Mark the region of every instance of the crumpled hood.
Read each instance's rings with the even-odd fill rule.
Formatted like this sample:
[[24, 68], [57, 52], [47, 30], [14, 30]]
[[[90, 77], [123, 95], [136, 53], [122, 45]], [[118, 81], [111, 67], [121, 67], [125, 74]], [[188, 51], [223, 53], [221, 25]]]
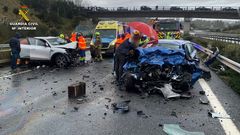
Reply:
[[162, 47], [156, 46], [157, 47], [143, 48], [140, 47], [138, 48], [137, 49], [139, 55], [138, 59], [138, 63], [132, 62], [128, 62], [124, 65], [124, 69], [126, 70], [132, 68], [136, 68], [137, 66], [137, 65], [146, 63], [152, 65], [159, 65], [161, 66], [165, 64], [168, 65], [173, 65], [186, 64], [187, 62], [185, 59], [185, 55], [184, 51], [179, 49], [180, 50], [173, 50]]
[[162, 66], [163, 64], [174, 65], [183, 64], [185, 61], [185, 55], [184, 51], [179, 49], [180, 50], [173, 50], [162, 47], [156, 46], [158, 47], [143, 48], [139, 48], [137, 49], [139, 53], [139, 58], [140, 64], [147, 63], [147, 64], [158, 65]]
[[77, 47], [77, 42], [70, 42], [72, 43], [68, 43], [64, 45], [57, 45], [53, 47], [55, 47], [59, 48], [72, 49], [76, 49]]

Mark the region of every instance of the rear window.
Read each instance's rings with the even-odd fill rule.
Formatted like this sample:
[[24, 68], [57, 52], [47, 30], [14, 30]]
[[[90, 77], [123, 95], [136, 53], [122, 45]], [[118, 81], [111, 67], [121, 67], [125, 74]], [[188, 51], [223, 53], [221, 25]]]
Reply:
[[175, 50], [180, 49], [180, 46], [174, 44], [168, 43], [159, 43], [158, 46], [159, 46], [170, 49]]

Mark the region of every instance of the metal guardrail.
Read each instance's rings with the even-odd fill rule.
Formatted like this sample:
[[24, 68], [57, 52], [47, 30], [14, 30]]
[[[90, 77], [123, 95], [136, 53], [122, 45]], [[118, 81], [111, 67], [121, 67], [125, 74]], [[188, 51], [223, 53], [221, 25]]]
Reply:
[[240, 44], [240, 36], [238, 35], [229, 35], [225, 34], [227, 35], [212, 34], [198, 34], [194, 35], [200, 38], [203, 38], [217, 41], [228, 42], [226, 43]]
[[11, 56], [10, 52], [10, 48], [8, 44], [0, 44], [0, 64], [2, 64], [6, 63], [10, 61], [10, 56]]
[[[239, 73], [240, 73], [240, 64], [226, 57], [219, 54], [217, 57], [217, 60], [221, 62], [223, 64], [235, 71]], [[208, 49], [201, 46], [202, 45], [195, 44], [194, 47], [198, 50], [209, 55], [213, 53], [212, 51]]]
[[97, 6], [87, 7], [86, 7], [81, 10], [92, 11], [141, 11], [161, 11], [200, 11], [204, 12], [209, 11], [214, 11], [231, 12], [238, 12], [240, 10], [239, 6], [234, 6], [230, 7], [224, 6], [157, 6], [159, 5], [153, 6], [146, 6], [142, 5], [144, 6], [121, 7], [95, 7]]

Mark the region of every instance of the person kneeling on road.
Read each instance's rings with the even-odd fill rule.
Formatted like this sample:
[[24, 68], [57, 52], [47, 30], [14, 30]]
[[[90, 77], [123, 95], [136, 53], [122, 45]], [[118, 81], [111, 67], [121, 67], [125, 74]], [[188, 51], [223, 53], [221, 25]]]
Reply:
[[135, 53], [134, 52], [139, 45], [140, 43], [141, 36], [139, 31], [134, 31], [132, 34], [131, 38], [128, 39], [123, 42], [116, 50], [115, 64], [115, 66], [116, 78], [119, 84], [121, 84], [121, 78], [123, 74], [123, 67], [127, 60], [129, 55], [134, 55], [131, 53]]

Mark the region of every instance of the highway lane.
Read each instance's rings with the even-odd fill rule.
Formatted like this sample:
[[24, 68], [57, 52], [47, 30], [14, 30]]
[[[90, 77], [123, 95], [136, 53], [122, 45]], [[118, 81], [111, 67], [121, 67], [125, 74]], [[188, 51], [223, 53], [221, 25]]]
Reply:
[[[18, 74], [12, 76], [8, 74], [1, 75], [0, 82], [0, 134], [27, 135], [39, 135], [56, 134], [61, 135], [70, 134], [93, 135], [97, 134], [101, 135], [110, 134], [118, 135], [129, 134], [154, 135], [159, 134], [164, 135], [162, 124], [179, 124], [181, 128], [190, 131], [199, 131], [203, 132], [207, 135], [223, 135], [225, 134], [238, 135], [240, 127], [240, 106], [237, 104], [240, 103], [240, 96], [223, 83], [213, 72], [212, 79], [207, 82], [203, 80], [198, 81], [191, 91], [194, 97], [190, 99], [165, 100], [161, 95], [152, 95], [148, 97], [144, 97], [134, 93], [128, 93], [124, 91], [119, 91], [114, 83], [114, 78], [112, 75], [112, 66], [113, 60], [107, 57], [103, 62], [97, 63], [89, 63], [88, 65], [80, 67], [74, 67], [67, 69], [51, 69], [48, 67], [36, 69]], [[83, 102], [69, 100], [67, 97], [67, 86], [78, 81], [83, 81], [87, 83], [87, 96]], [[130, 110], [127, 114], [114, 113], [111, 108], [112, 103], [125, 100], [131, 100], [130, 105]], [[227, 113], [232, 119], [214, 119], [208, 116], [208, 110], [221, 111], [220, 113]], [[210, 101], [210, 105], [203, 105], [199, 103], [199, 98], [208, 98]], [[147, 117], [142, 117], [137, 115], [137, 111], [143, 111]], [[203, 88], [206, 92], [206, 96], [198, 94]], [[8, 72], [8, 68], [4, 68], [2, 71]], [[103, 86], [103, 90], [100, 89], [99, 85]], [[105, 98], [111, 98], [110, 102]], [[78, 108], [77, 111], [73, 108]]]

